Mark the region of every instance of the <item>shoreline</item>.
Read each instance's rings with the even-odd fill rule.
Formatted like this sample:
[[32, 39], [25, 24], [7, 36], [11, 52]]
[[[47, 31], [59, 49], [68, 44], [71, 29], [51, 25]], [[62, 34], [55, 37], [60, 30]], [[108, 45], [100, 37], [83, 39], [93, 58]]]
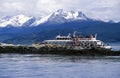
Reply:
[[120, 51], [116, 51], [104, 49], [98, 49], [94, 48], [90, 49], [76, 50], [69, 48], [69, 49], [65, 47], [48, 47], [46, 46], [37, 48], [32, 46], [3, 46], [5, 47], [1, 46], [0, 47], [0, 54], [9, 53], [25, 54], [49, 54], [64, 55], [71, 55], [86, 56], [120, 56]]

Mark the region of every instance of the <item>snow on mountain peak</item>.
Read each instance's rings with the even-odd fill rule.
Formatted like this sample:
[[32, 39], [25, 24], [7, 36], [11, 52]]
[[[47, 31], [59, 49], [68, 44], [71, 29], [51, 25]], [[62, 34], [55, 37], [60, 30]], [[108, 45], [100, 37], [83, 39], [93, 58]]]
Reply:
[[62, 9], [60, 9], [50, 14], [49, 15], [38, 19], [37, 17], [37, 19], [34, 17], [24, 16], [26, 15], [21, 14], [16, 16], [10, 17], [9, 16], [4, 18], [0, 19], [0, 27], [13, 26], [14, 27], [29, 26], [38, 26], [39, 25], [47, 22], [48, 23], [55, 23], [55, 24], [67, 22], [77, 20], [87, 20], [88, 19], [86, 15], [85, 17], [85, 14], [79, 11], [74, 12], [76, 11], [69, 11]]
[[60, 9], [56, 11], [49, 15], [42, 18], [38, 19], [32, 24], [30, 25], [33, 26], [37, 26], [46, 22], [53, 23], [63, 23], [67, 21], [80, 20], [87, 20], [87, 16], [86, 18], [85, 14], [81, 13], [83, 12], [77, 11], [78, 12], [64, 10], [62, 9]]
[[60, 9], [53, 13], [55, 15], [53, 16], [57, 16], [64, 17], [66, 19], [70, 19], [75, 18], [73, 16], [73, 12], [68, 11], [61, 9]]
[[54, 13], [55, 16], [60, 16], [65, 18], [67, 20], [72, 19], [76, 20], [74, 19], [81, 19], [86, 20], [88, 18], [85, 16], [86, 15], [79, 11], [76, 12], [72, 11], [68, 11], [61, 9], [60, 9], [55, 12]]
[[6, 18], [4, 18], [0, 20], [0, 27], [5, 27], [9, 25], [16, 27], [20, 27], [21, 26], [26, 22], [32, 18], [33, 17], [29, 17], [22, 14], [15, 16], [5, 19]]
[[50, 13], [50, 15], [40, 18], [37, 20], [32, 24], [30, 25], [32, 26], [36, 26], [40, 24], [42, 24], [46, 22], [47, 22], [51, 15]]

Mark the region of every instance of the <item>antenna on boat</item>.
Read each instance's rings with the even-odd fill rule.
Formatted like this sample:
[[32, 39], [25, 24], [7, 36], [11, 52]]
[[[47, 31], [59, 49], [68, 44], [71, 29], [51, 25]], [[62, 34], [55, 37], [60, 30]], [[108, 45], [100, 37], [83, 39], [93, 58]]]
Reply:
[[68, 36], [69, 38], [71, 34], [69, 32]]
[[95, 38], [97, 38], [97, 32], [95, 35]]
[[74, 31], [73, 36], [74, 38], [76, 35], [76, 31]]

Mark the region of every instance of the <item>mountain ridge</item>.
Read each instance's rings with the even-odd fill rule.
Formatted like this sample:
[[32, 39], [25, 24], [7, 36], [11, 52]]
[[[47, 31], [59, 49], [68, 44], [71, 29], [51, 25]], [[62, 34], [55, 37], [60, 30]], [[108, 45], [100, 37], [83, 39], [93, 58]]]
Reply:
[[[32, 26], [38, 26], [45, 23], [52, 23], [57, 24], [73, 21], [85, 21], [90, 20], [97, 21], [101, 21], [103, 20], [99, 20], [92, 18], [87, 17], [83, 12], [79, 11], [69, 11], [61, 9], [58, 10], [44, 17], [40, 17], [28, 16], [22, 14], [10, 17], [8, 16], [4, 18], [1, 18], [0, 21], [0, 27], [5, 27], [9, 26], [18, 27], [24, 27], [26, 25], [31, 27]], [[112, 23], [114, 23], [113, 20]]]

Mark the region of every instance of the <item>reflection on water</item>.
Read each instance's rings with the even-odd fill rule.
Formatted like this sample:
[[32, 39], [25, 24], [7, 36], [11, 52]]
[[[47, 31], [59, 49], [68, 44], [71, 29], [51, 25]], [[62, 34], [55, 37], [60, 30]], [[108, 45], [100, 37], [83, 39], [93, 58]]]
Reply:
[[0, 54], [0, 78], [119, 78], [120, 76], [120, 56], [108, 56], [102, 57], [80, 56], [68, 56], [50, 55], [29, 55], [11, 54]]

